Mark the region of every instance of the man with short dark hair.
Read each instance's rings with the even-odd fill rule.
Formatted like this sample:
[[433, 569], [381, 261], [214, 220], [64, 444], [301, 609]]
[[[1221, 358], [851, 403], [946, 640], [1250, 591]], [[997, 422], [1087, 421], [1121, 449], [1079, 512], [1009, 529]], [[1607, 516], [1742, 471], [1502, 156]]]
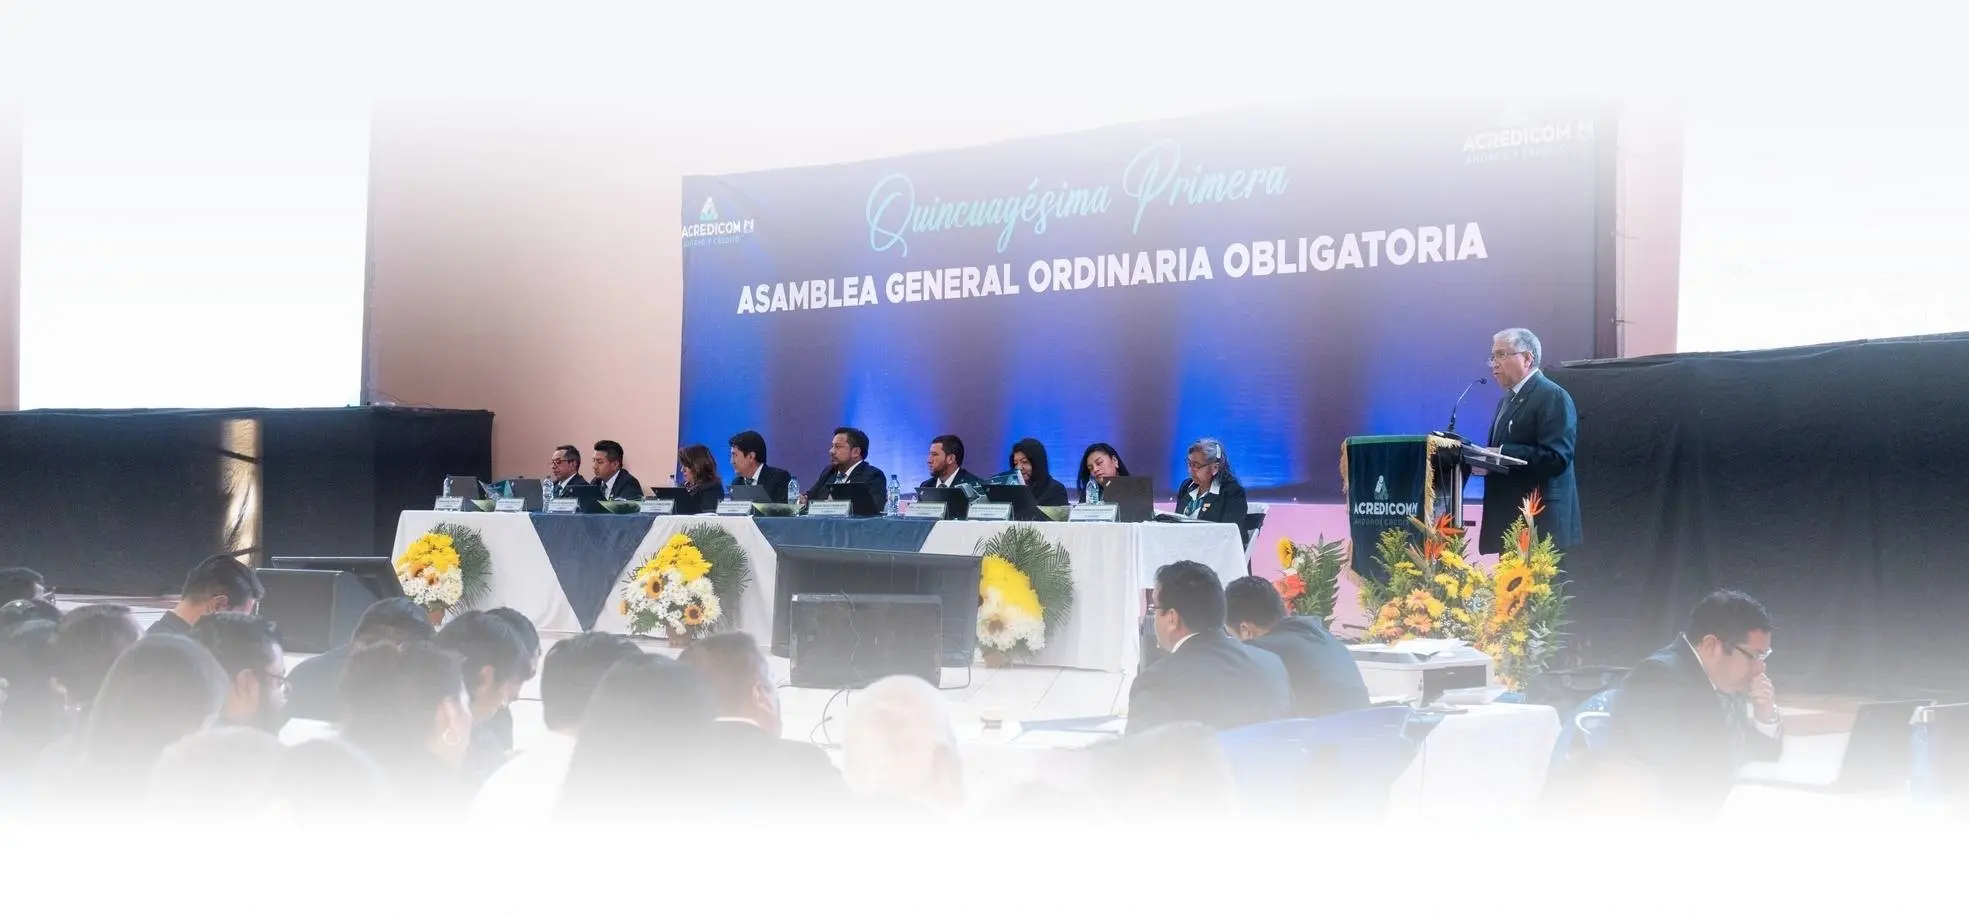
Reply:
[[191, 627], [190, 637], [211, 652], [229, 678], [231, 688], [221, 715], [224, 723], [255, 728], [277, 736], [288, 720], [287, 706], [288, 686], [284, 655], [273, 620], [255, 615], [228, 611], [207, 614]]
[[497, 769], [483, 784], [474, 805], [474, 816], [494, 820], [544, 822], [551, 819], [588, 703], [600, 679], [619, 661], [641, 655], [640, 647], [624, 635], [590, 631], [558, 642], [546, 653], [541, 670], [542, 717], [548, 732]]
[[1242, 642], [1277, 656], [1285, 668], [1292, 693], [1291, 716], [1309, 718], [1369, 707], [1369, 695], [1359, 668], [1347, 647], [1334, 638], [1317, 618], [1288, 615], [1280, 594], [1271, 582], [1255, 575], [1234, 580], [1226, 589], [1228, 629]]
[[771, 809], [846, 798], [842, 776], [823, 751], [810, 743], [783, 740], [779, 695], [767, 659], [751, 634], [728, 632], [710, 636], [685, 648], [679, 661], [698, 672], [710, 690], [716, 714], [709, 747], [715, 759], [713, 777], [733, 796], [747, 796]]
[[592, 458], [593, 482], [601, 489], [601, 498], [606, 501], [617, 500], [641, 501], [645, 493], [639, 481], [624, 468], [624, 450], [618, 442], [604, 439], [595, 443]]
[[869, 444], [868, 436], [860, 430], [852, 427], [839, 427], [834, 431], [829, 450], [829, 467], [819, 475], [814, 486], [800, 501], [803, 508], [809, 501], [827, 498], [829, 487], [836, 484], [850, 483], [862, 485], [868, 489], [876, 506], [881, 506], [886, 500], [888, 476], [865, 460]]
[[792, 480], [791, 474], [786, 470], [768, 465], [766, 440], [756, 430], [744, 430], [734, 436], [728, 441], [730, 462], [734, 471], [731, 486], [750, 485], [762, 488], [770, 502], [786, 504], [798, 495], [790, 491]]
[[579, 451], [574, 445], [562, 445], [555, 449], [550, 460], [550, 472], [543, 489], [543, 497], [548, 499], [570, 497], [572, 487], [588, 484], [586, 480], [579, 474]]
[[78, 720], [85, 719], [110, 669], [121, 655], [142, 636], [129, 607], [117, 604], [93, 604], [70, 610], [59, 623], [53, 646], [56, 678], [66, 696], [66, 703]]
[[1711, 594], [1696, 605], [1682, 634], [1634, 668], [1613, 695], [1609, 704], [1608, 746], [1652, 770], [1664, 794], [1684, 813], [1706, 816], [1719, 810], [1733, 787], [1739, 767], [1749, 761], [1776, 761], [1782, 749], [1781, 720], [1765, 663], [1771, 653], [1773, 625], [1767, 609], [1744, 593], [1724, 590]]
[[[507, 620], [474, 609], [452, 618], [439, 630], [434, 641], [438, 646], [459, 656], [471, 703], [470, 709], [473, 721], [490, 721], [516, 698], [533, 665], [533, 655], [520, 631]], [[506, 747], [498, 744], [495, 734], [476, 724], [462, 774], [482, 779], [505, 760]]]
[[256, 612], [258, 602], [264, 595], [264, 588], [253, 570], [229, 555], [215, 555], [204, 560], [192, 569], [183, 585], [180, 600], [174, 608], [152, 623], [146, 633], [186, 635], [200, 618], [209, 613], [231, 611], [252, 614]]
[[1151, 610], [1156, 643], [1169, 654], [1138, 673], [1129, 694], [1127, 733], [1139, 733], [1164, 723], [1194, 721], [1222, 730], [1284, 718], [1292, 701], [1285, 668], [1276, 656], [1238, 642], [1226, 633], [1226, 601], [1223, 587], [1213, 569], [1193, 561], [1180, 561], [1158, 568]]
[[945, 488], [964, 487], [970, 492], [982, 492], [985, 484], [983, 479], [964, 468], [965, 450], [962, 440], [956, 435], [945, 434], [935, 437], [930, 444], [927, 462], [930, 475], [918, 488]]
[[43, 576], [34, 570], [26, 567], [0, 568], [0, 605], [19, 600], [29, 600], [44, 599], [48, 594]]
[[339, 721], [342, 716], [340, 704], [340, 681], [350, 655], [361, 648], [379, 644], [398, 644], [429, 641], [436, 635], [424, 608], [405, 598], [391, 598], [372, 604], [362, 614], [349, 642], [302, 661], [289, 674], [289, 711], [293, 717], [326, 721]]

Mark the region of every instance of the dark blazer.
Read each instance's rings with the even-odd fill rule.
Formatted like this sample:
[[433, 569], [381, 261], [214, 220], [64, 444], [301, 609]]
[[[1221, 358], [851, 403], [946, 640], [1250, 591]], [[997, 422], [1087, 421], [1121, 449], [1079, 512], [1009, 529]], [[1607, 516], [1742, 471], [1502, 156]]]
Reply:
[[1036, 487], [1028, 486], [1032, 493], [1037, 506], [1065, 506], [1069, 504], [1067, 488], [1056, 478], [1049, 477], [1043, 483]]
[[1367, 687], [1350, 651], [1329, 633], [1316, 618], [1293, 615], [1275, 625], [1270, 632], [1249, 642], [1249, 646], [1269, 652], [1279, 658], [1287, 672], [1292, 694], [1291, 716], [1309, 718], [1369, 707], [1370, 702]]
[[[645, 490], [642, 485], [625, 467], [618, 472], [614, 479], [615, 489], [611, 491], [605, 489], [601, 494], [602, 500], [628, 500], [641, 501], [645, 495]], [[599, 487], [606, 485], [607, 480], [597, 479], [592, 482]]]
[[[986, 481], [982, 478], [961, 467], [952, 480], [953, 487], [968, 485], [972, 487], [977, 491], [982, 491], [986, 485]], [[937, 487], [939, 483], [937, 479], [932, 478], [924, 480], [917, 488], [920, 489]]]
[[590, 484], [578, 473], [569, 477], [565, 482], [558, 484], [558, 488], [550, 480], [543, 485], [543, 498], [552, 499], [558, 497], [573, 497], [569, 492], [573, 487]]
[[823, 750], [811, 743], [778, 738], [748, 721], [720, 720], [712, 723], [706, 750], [711, 756], [712, 777], [734, 797], [742, 796], [766, 804], [761, 811], [783, 811], [784, 806], [846, 803], [848, 796], [842, 776]]
[[1708, 815], [1720, 810], [1734, 784], [1739, 766], [1750, 761], [1776, 761], [1782, 749], [1781, 737], [1769, 737], [1755, 728], [1742, 698], [1717, 692], [1691, 647], [1680, 638], [1636, 665], [1616, 691], [1609, 704], [1608, 747], [1652, 770], [1669, 804], [1687, 814]]
[[680, 499], [680, 510], [686, 514], [707, 514], [715, 512], [718, 504], [725, 496], [724, 486], [716, 480], [712, 480], [688, 489], [687, 497]]
[[[763, 464], [756, 476], [757, 481], [751, 484], [757, 485], [765, 491], [769, 501], [782, 504], [788, 503], [788, 489], [792, 479], [789, 471]], [[731, 482], [732, 486], [747, 484], [744, 478], [735, 475]]]
[[1170, 722], [1196, 722], [1224, 730], [1286, 717], [1291, 702], [1289, 681], [1284, 667], [1275, 655], [1243, 644], [1222, 631], [1196, 633], [1172, 653], [1142, 670], [1131, 685], [1126, 730], [1131, 735]]
[[845, 476], [831, 468], [823, 471], [807, 494], [809, 501], [823, 499], [825, 487], [837, 483], [854, 483], [863, 485], [869, 488], [878, 511], [886, 502], [888, 475], [864, 460], [850, 474]]
[[1571, 395], [1540, 371], [1527, 381], [1519, 393], [1504, 398], [1493, 419], [1488, 444], [1509, 456], [1527, 461], [1528, 465], [1485, 477], [1482, 527], [1477, 544], [1481, 554], [1500, 553], [1505, 529], [1519, 516], [1522, 501], [1535, 489], [1539, 491], [1545, 508], [1535, 523], [1540, 534], [1550, 534], [1561, 551], [1576, 545], [1583, 539], [1573, 462], [1578, 423]]
[[287, 709], [291, 717], [333, 722], [341, 719], [339, 691], [341, 677], [354, 647], [350, 644], [343, 644], [318, 655], [301, 661], [289, 672], [287, 681], [289, 689]]
[[[1216, 482], [1217, 494], [1203, 493], [1201, 509], [1195, 514], [1199, 520], [1222, 523], [1232, 523], [1238, 525], [1242, 539], [1248, 542], [1253, 529], [1248, 516], [1249, 512], [1248, 500], [1242, 485], [1233, 477], [1220, 475]], [[1177, 494], [1176, 507], [1178, 513], [1185, 513], [1196, 487], [1193, 479], [1185, 479]]]

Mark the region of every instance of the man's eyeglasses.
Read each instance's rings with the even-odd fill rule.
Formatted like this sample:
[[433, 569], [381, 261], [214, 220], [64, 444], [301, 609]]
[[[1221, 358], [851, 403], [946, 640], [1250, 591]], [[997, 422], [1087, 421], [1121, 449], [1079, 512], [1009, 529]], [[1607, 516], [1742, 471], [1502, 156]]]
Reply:
[[257, 674], [272, 687], [286, 694], [290, 689], [289, 678], [283, 673], [277, 673], [261, 670]]
[[1726, 644], [1732, 650], [1741, 653], [1748, 658], [1760, 662], [1767, 662], [1773, 651], [1770, 648], [1760, 652], [1755, 652], [1742, 645], [1734, 644]]
[[1512, 357], [1525, 354], [1519, 351], [1514, 351], [1510, 352], [1493, 352], [1489, 354], [1488, 362], [1493, 365]]

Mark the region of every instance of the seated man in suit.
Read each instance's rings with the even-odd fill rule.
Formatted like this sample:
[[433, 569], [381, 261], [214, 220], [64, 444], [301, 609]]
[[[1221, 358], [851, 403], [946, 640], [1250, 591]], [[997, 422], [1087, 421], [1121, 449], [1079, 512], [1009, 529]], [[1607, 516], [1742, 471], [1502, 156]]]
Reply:
[[254, 614], [265, 593], [264, 587], [253, 570], [235, 558], [225, 555], [214, 555], [204, 560], [189, 573], [181, 589], [181, 596], [176, 606], [151, 624], [146, 633], [188, 635], [197, 621], [211, 613], [228, 611]]
[[1334, 638], [1316, 617], [1287, 615], [1282, 597], [1271, 582], [1258, 576], [1247, 576], [1232, 582], [1226, 589], [1227, 615], [1229, 631], [1249, 646], [1267, 651], [1281, 659], [1292, 690], [1292, 717], [1311, 718], [1369, 707], [1369, 694], [1359, 667], [1347, 647]]
[[1176, 500], [1177, 513], [1202, 521], [1237, 524], [1243, 541], [1248, 541], [1253, 532], [1250, 520], [1247, 495], [1231, 468], [1224, 446], [1215, 438], [1203, 438], [1191, 444], [1187, 452], [1188, 477], [1179, 489]]
[[684, 650], [678, 660], [696, 671], [709, 688], [716, 715], [708, 739], [713, 760], [708, 773], [734, 797], [745, 797], [760, 806], [750, 812], [783, 813], [788, 808], [844, 801], [847, 795], [842, 776], [822, 750], [808, 742], [783, 739], [779, 695], [766, 657], [752, 636], [741, 632], [725, 632], [697, 641]]
[[621, 444], [611, 440], [602, 440], [595, 443], [592, 458], [594, 482], [601, 490], [600, 497], [605, 501], [620, 500], [639, 501], [644, 498], [645, 491], [641, 484], [624, 466], [624, 453]]
[[543, 497], [547, 499], [566, 497], [572, 497], [570, 490], [575, 486], [587, 485], [587, 481], [579, 474], [579, 450], [572, 445], [563, 445], [556, 448], [550, 461], [550, 472], [543, 488]]
[[1735, 591], [1719, 591], [1698, 602], [1682, 635], [1632, 669], [1609, 704], [1608, 747], [1650, 769], [1673, 807], [1683, 814], [1706, 816], [1718, 812], [1733, 787], [1740, 765], [1752, 761], [1776, 761], [1782, 748], [1781, 722], [1765, 662], [1771, 652], [1773, 624], [1767, 610], [1751, 597]]
[[744, 485], [756, 486], [763, 489], [769, 501], [785, 505], [798, 496], [791, 491], [792, 477], [788, 471], [767, 465], [767, 445], [759, 431], [745, 430], [735, 435], [728, 441], [730, 461], [735, 473], [731, 483], [733, 487]]
[[887, 475], [877, 468], [865, 462], [869, 439], [861, 430], [850, 427], [841, 427], [834, 430], [829, 451], [830, 466], [820, 474], [813, 488], [801, 498], [800, 506], [804, 508], [810, 501], [827, 498], [829, 486], [841, 483], [859, 484], [867, 487], [875, 504], [878, 508], [886, 501], [887, 487]]
[[1292, 698], [1285, 668], [1276, 656], [1243, 644], [1226, 634], [1226, 594], [1215, 572], [1200, 563], [1185, 560], [1162, 566], [1156, 574], [1152, 611], [1156, 641], [1169, 655], [1140, 671], [1131, 688], [1128, 707], [1127, 734], [1137, 734], [1164, 723], [1193, 721], [1224, 730], [1287, 717]]
[[934, 438], [930, 444], [927, 461], [930, 477], [919, 485], [917, 489], [963, 487], [973, 499], [982, 494], [985, 484], [984, 480], [963, 467], [965, 456], [964, 444], [958, 436], [946, 434]]
[[1506, 394], [1499, 406], [1489, 433], [1489, 445], [1510, 457], [1525, 460], [1527, 465], [1485, 477], [1482, 526], [1478, 540], [1479, 553], [1496, 554], [1502, 550], [1504, 531], [1520, 516], [1522, 502], [1536, 490], [1545, 507], [1537, 522], [1538, 533], [1552, 536], [1557, 549], [1568, 550], [1582, 540], [1579, 505], [1572, 463], [1578, 423], [1571, 395], [1540, 372], [1541, 345], [1536, 336], [1526, 329], [1509, 329], [1494, 336], [1490, 358], [1492, 374]]

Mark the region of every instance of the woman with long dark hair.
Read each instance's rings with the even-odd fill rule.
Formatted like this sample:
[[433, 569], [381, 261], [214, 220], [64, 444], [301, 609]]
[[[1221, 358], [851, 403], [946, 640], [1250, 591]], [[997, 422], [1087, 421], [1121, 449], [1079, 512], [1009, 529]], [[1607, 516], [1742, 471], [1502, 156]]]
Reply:
[[1047, 453], [1043, 444], [1034, 438], [1023, 438], [1013, 446], [1009, 459], [1012, 469], [1017, 472], [1039, 506], [1064, 506], [1068, 504], [1068, 497], [1065, 486], [1051, 476]]
[[1076, 481], [1076, 490], [1082, 493], [1083, 501], [1093, 502], [1099, 499], [1088, 499], [1091, 485], [1096, 493], [1103, 491], [1112, 479], [1131, 475], [1117, 451], [1108, 443], [1098, 442], [1091, 445], [1084, 451]]
[[719, 502], [723, 500], [725, 492], [714, 457], [708, 447], [702, 444], [689, 444], [678, 451], [678, 460], [682, 473], [682, 481], [689, 494], [683, 509], [687, 514], [705, 514], [714, 513]]

